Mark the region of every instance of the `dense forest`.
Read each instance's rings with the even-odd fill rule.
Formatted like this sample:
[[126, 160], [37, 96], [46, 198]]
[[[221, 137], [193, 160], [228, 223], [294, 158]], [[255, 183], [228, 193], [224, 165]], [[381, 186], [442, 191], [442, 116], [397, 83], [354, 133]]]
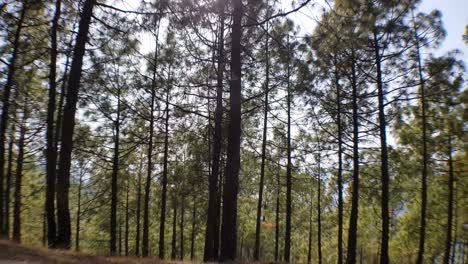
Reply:
[[[93, 255], [148, 257], [156, 259], [214, 262], [355, 263], [468, 263], [468, 93], [463, 57], [460, 51], [440, 52], [446, 34], [441, 11], [421, 12], [422, 0], [150, 0], [143, 1], [127, 0], [1, 0], [0, 5], [0, 238], [23, 244], [78, 251]], [[468, 25], [464, 36], [457, 36], [468, 45]]]

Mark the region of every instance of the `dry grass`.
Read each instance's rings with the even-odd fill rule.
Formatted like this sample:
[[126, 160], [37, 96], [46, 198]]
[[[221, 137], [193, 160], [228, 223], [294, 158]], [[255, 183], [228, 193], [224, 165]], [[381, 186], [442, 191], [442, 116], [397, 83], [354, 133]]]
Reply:
[[86, 264], [105, 263], [121, 263], [136, 264], [143, 263], [141, 264], [152, 263], [183, 263], [181, 262], [162, 262], [156, 259], [152, 258], [111, 257], [87, 255], [70, 251], [58, 250], [49, 250], [44, 248], [19, 245], [5, 240], [0, 240], [0, 263], [8, 264], [9, 263], [35, 263], [33, 264], [42, 263], [82, 263]]

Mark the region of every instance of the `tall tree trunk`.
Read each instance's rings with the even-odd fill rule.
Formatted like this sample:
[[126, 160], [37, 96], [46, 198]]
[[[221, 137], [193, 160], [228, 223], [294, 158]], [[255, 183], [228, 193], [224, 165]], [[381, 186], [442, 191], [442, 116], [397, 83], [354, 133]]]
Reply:
[[413, 12], [412, 15], [413, 25], [416, 44], [416, 51], [418, 67], [418, 71], [420, 84], [420, 92], [421, 114], [421, 128], [422, 132], [421, 137], [422, 148], [421, 173], [421, 214], [420, 219], [419, 242], [418, 255], [417, 264], [424, 264], [424, 250], [425, 238], [426, 222], [427, 200], [427, 176], [428, 164], [427, 141], [426, 99], [425, 96], [425, 81], [423, 77], [423, 72], [421, 58], [421, 54], [419, 38]]
[[[269, 47], [268, 26], [268, 22], [266, 30], [267, 34], [266, 35], [265, 51], [266, 57], [265, 74], [266, 74], [264, 91], [265, 95], [264, 100], [264, 106], [263, 127], [262, 142], [261, 165], [260, 174], [259, 191], [259, 195], [257, 207], [256, 229], [255, 236], [254, 260], [259, 262], [260, 256], [260, 247], [261, 223], [262, 209], [263, 199], [264, 179], [265, 175], [266, 155], [267, 132], [268, 110], [269, 101], [268, 103], [269, 95], [269, 70], [270, 66], [269, 61]], [[269, 8], [267, 5], [267, 9]]]
[[357, 232], [359, 197], [359, 133], [358, 98], [357, 83], [356, 79], [355, 62], [354, 51], [352, 54], [352, 78], [351, 82], [352, 88], [352, 102], [353, 136], [353, 171], [352, 194], [352, 198], [351, 213], [349, 222], [348, 239], [348, 246], [346, 262], [348, 264], [356, 264], [357, 236]]
[[[455, 264], [456, 259], [456, 246], [458, 227], [458, 213], [457, 190], [456, 186], [455, 177], [454, 176], [453, 183], [453, 194], [454, 200], [453, 198], [454, 204], [454, 222], [452, 225], [454, 226], [453, 237], [453, 241], [454, 245], [452, 247], [451, 264]], [[460, 247], [460, 253], [458, 254], [460, 259], [463, 252], [463, 247]], [[463, 246], [463, 241], [461, 241], [461, 242]], [[459, 262], [462, 263], [464, 262]]]
[[338, 146], [338, 170], [337, 174], [338, 196], [338, 236], [337, 240], [338, 248], [338, 264], [343, 264], [343, 181], [342, 177], [343, 169], [343, 160], [342, 156], [343, 150], [342, 127], [341, 114], [341, 88], [339, 82], [339, 77], [336, 59], [335, 61], [335, 76], [336, 96], [337, 112]]
[[454, 192], [454, 173], [452, 153], [452, 141], [451, 128], [448, 137], [448, 165], [449, 169], [448, 190], [449, 191], [448, 196], [447, 223], [445, 248], [444, 257], [444, 264], [449, 264], [451, 259], [450, 255], [451, 251], [452, 241], [452, 234], [453, 214]]
[[24, 98], [23, 114], [20, 127], [20, 132], [18, 144], [18, 151], [16, 171], [15, 189], [14, 196], [15, 200], [14, 201], [13, 224], [13, 240], [18, 243], [22, 242], [21, 241], [21, 226], [22, 186], [23, 169], [24, 161], [24, 153], [25, 143], [27, 128], [27, 122], [29, 114], [27, 105], [28, 101], [27, 93]]
[[312, 197], [313, 197], [311, 192], [311, 198], [309, 212], [309, 228], [308, 245], [307, 263], [310, 264], [311, 264], [312, 256], [312, 240], [313, 234], [312, 236], [313, 226], [312, 216], [313, 214]]
[[111, 204], [110, 227], [110, 255], [112, 256], [116, 254], [116, 241], [117, 223], [117, 219], [118, 187], [119, 161], [119, 154], [120, 132], [120, 98], [120, 87], [118, 87], [117, 92], [117, 120], [113, 121], [114, 129], [114, 151], [111, 182]]
[[135, 246], [135, 255], [138, 256], [140, 255], [140, 228], [141, 218], [140, 220], [141, 212], [141, 186], [143, 170], [143, 155], [141, 155], [140, 160], [139, 171], [138, 176], [137, 197], [136, 221], [136, 225]]
[[[57, 117], [54, 136], [55, 134], [55, 146], [57, 150], [57, 154], [60, 145], [61, 137], [60, 139], [62, 126], [63, 116], [63, 109], [64, 101], [66, 97], [67, 79], [68, 81], [70, 59], [72, 55], [69, 51], [66, 56], [65, 67], [64, 72], [62, 76], [62, 83], [59, 98], [57, 110]], [[73, 36], [73, 34], [68, 43], [67, 49], [70, 50], [72, 49]]]
[[222, 205], [223, 190], [222, 186], [224, 186], [224, 180], [226, 177], [226, 160], [225, 153], [221, 153], [219, 178], [217, 195], [216, 200], [216, 207], [215, 211], [216, 215], [215, 215], [218, 222], [217, 235], [214, 239], [214, 249], [215, 257], [217, 258], [219, 257], [220, 249], [220, 228], [219, 224], [221, 221], [222, 215], [221, 211]]
[[129, 194], [130, 188], [129, 177], [127, 173], [126, 195], [125, 210], [125, 229], [124, 244], [124, 248], [125, 256], [128, 256], [129, 254], [129, 213], [130, 215], [129, 209], [130, 211], [129, 204]]
[[281, 188], [280, 181], [280, 166], [278, 163], [278, 170], [276, 174], [277, 178], [276, 191], [276, 200], [275, 221], [275, 240], [274, 259], [276, 263], [280, 260], [279, 257], [279, 237], [280, 231], [279, 222], [280, 214], [279, 216], [280, 206], [280, 192]]
[[12, 55], [10, 61], [8, 65], [7, 74], [7, 79], [5, 85], [3, 89], [2, 104], [2, 110], [0, 120], [0, 238], [5, 238], [7, 234], [6, 234], [4, 226], [4, 183], [5, 151], [5, 143], [6, 133], [8, 126], [9, 117], [10, 99], [11, 90], [13, 86], [14, 82], [14, 78], [16, 69], [16, 63], [17, 57], [19, 50], [21, 31], [23, 27], [24, 18], [26, 13], [27, 8], [26, 4], [23, 4], [17, 26], [13, 43], [13, 48]]
[[156, 94], [156, 79], [158, 59], [158, 47], [159, 31], [160, 21], [158, 21], [155, 41], [156, 45], [153, 63], [153, 73], [151, 85], [151, 98], [149, 130], [148, 152], [147, 159], [147, 175], [146, 180], [144, 200], [143, 215], [143, 224], [142, 247], [142, 256], [148, 256], [149, 250], [149, 207], [150, 189], [151, 185], [153, 164], [152, 162], [153, 148], [154, 126], [154, 115]]
[[49, 85], [47, 117], [47, 124], [46, 139], [47, 143], [46, 152], [46, 186], [45, 209], [47, 221], [47, 239], [49, 248], [53, 248], [55, 246], [56, 234], [55, 206], [54, 196], [55, 198], [55, 186], [57, 155], [57, 149], [55, 144], [54, 129], [54, 119], [56, 104], [56, 76], [57, 46], [57, 37], [58, 25], [61, 13], [61, 0], [57, 0], [55, 6], [55, 12], [52, 20], [51, 33], [50, 61], [49, 72]]
[[80, 232], [81, 212], [81, 199], [82, 193], [83, 177], [83, 173], [80, 173], [79, 183], [78, 188], [77, 207], [76, 215], [75, 238], [75, 249], [78, 253], [80, 250]]
[[78, 98], [84, 53], [85, 53], [85, 48], [88, 38], [89, 27], [94, 7], [96, 0], [85, 0], [80, 19], [79, 27], [74, 50], [72, 63], [69, 76], [66, 103], [63, 112], [63, 119], [61, 133], [61, 144], [59, 160], [59, 169], [57, 177], [56, 193], [57, 201], [57, 225], [58, 229], [57, 238], [57, 247], [67, 249], [71, 247], [71, 229], [69, 203], [69, 184], [70, 178], [71, 156], [73, 145], [73, 134], [75, 122], [75, 116]]
[[[6, 180], [5, 193], [5, 218], [4, 222], [5, 228], [5, 238], [9, 239], [10, 235], [10, 212], [11, 194], [13, 175], [13, 171], [14, 149], [14, 145], [16, 138], [16, 118], [17, 120], [16, 114], [17, 110], [15, 106], [12, 112], [12, 120], [10, 128], [8, 155]], [[16, 101], [19, 95], [19, 89], [15, 89], [15, 91], [12, 100]]]
[[180, 224], [180, 260], [183, 260], [184, 258], [184, 225], [185, 207], [185, 201], [182, 197], [181, 210], [181, 214], [180, 219], [181, 217]]
[[161, 206], [160, 224], [159, 237], [159, 257], [161, 260], [164, 259], [165, 254], [164, 249], [165, 225], [166, 211], [167, 195], [167, 191], [168, 159], [168, 155], [169, 155], [168, 151], [169, 141], [168, 143], [169, 135], [169, 105], [170, 91], [170, 87], [167, 87], [166, 92], [166, 96], [165, 119], [164, 142], [164, 149], [163, 168], [162, 177]]
[[231, 36], [231, 70], [230, 93], [230, 119], [228, 137], [227, 164], [227, 172], [223, 188], [223, 206], [221, 236], [221, 252], [220, 257], [221, 261], [227, 261], [236, 259], [237, 237], [237, 201], [239, 180], [240, 158], [241, 128], [241, 46], [243, 5], [241, 0], [232, 0], [233, 8], [233, 20]]
[[222, 144], [222, 126], [223, 104], [223, 91], [224, 87], [223, 83], [224, 61], [224, 13], [225, 5], [224, 1], [219, 1], [220, 9], [220, 30], [218, 38], [217, 65], [217, 85], [216, 98], [215, 121], [215, 125], [213, 139], [211, 173], [209, 179], [209, 186], [208, 209], [205, 236], [204, 257], [204, 261], [216, 261], [218, 258], [218, 247], [215, 242], [219, 236], [219, 217], [217, 213], [217, 204], [218, 180], [220, 173], [220, 160]]
[[381, 68], [382, 61], [377, 33], [374, 28], [374, 44], [377, 79], [378, 97], [379, 126], [381, 150], [381, 201], [382, 232], [381, 245], [380, 264], [385, 264], [389, 263], [388, 247], [389, 241], [389, 181], [388, 156], [386, 133], [386, 128], [385, 103], [385, 97], [383, 89], [382, 69]]
[[177, 204], [174, 198], [173, 205], [173, 214], [172, 233], [171, 252], [171, 260], [175, 260], [176, 258], [176, 251], [177, 253], [176, 243], [177, 237], [176, 239], [177, 217]]
[[292, 172], [291, 149], [291, 102], [290, 79], [290, 51], [289, 34], [287, 37], [288, 52], [287, 79], [287, 164], [286, 187], [286, 220], [285, 233], [284, 256], [284, 261], [288, 263], [290, 262], [291, 238], [291, 230], [292, 208]]
[[319, 151], [318, 156], [318, 177], [317, 198], [317, 227], [318, 243], [317, 247], [318, 253], [318, 264], [322, 264], [322, 253], [321, 224], [321, 209], [322, 211], [321, 204], [321, 198], [322, 200], [321, 193], [321, 149], [320, 142], [318, 146]]
[[190, 259], [192, 262], [195, 258], [195, 246], [196, 222], [196, 201], [194, 197], [193, 202], [192, 221], [191, 239], [190, 254]]
[[13, 121], [12, 123], [10, 135], [8, 146], [8, 155], [6, 180], [5, 193], [5, 219], [4, 223], [5, 227], [5, 238], [9, 239], [10, 229], [10, 206], [11, 192], [13, 173], [13, 163], [15, 134], [15, 126]]

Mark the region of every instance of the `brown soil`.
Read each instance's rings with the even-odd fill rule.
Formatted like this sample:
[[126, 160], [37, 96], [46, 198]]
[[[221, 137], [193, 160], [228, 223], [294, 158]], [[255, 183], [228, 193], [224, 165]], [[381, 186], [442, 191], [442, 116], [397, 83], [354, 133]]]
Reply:
[[[113, 257], [95, 256], [87, 255], [70, 251], [56, 250], [50, 250], [43, 248], [20, 245], [4, 240], [0, 240], [0, 264], [7, 264], [30, 263], [36, 264], [43, 263], [74, 263], [93, 264], [102, 263], [106, 264], [115, 263], [141, 264], [152, 263], [164, 263], [156, 259], [148, 258]], [[175, 264], [176, 262], [163, 262], [166, 263], [171, 263]]]

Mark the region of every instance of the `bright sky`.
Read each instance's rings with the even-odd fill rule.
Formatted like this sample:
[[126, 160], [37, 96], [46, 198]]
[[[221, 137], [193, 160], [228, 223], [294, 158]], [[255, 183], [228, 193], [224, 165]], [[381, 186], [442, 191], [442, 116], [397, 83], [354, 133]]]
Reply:
[[[463, 60], [468, 68], [468, 46], [463, 42], [462, 37], [465, 31], [465, 27], [468, 23], [468, 0], [422, 0], [420, 6], [420, 11], [427, 13], [435, 9], [441, 10], [443, 16], [442, 18], [447, 34], [446, 38], [439, 50], [437, 51], [437, 55], [441, 55], [448, 51], [455, 49], [461, 50], [463, 54]], [[316, 0], [311, 3], [315, 3], [314, 7], [309, 6], [297, 13], [291, 14], [290, 17], [298, 23], [305, 32], [311, 32], [315, 23], [310, 21], [312, 17], [318, 19], [320, 16], [320, 12], [316, 12], [324, 6], [324, 0]], [[131, 9], [136, 8], [135, 4], [139, 1], [117, 1], [117, 6]], [[154, 44], [152, 40], [143, 38], [143, 50], [146, 52], [152, 50]], [[283, 10], [291, 10], [291, 0], [282, 0]], [[296, 5], [302, 1], [294, 0]]]
[[458, 49], [462, 51], [465, 64], [468, 68], [468, 46], [463, 42], [462, 37], [465, 31], [465, 27], [468, 23], [468, 0], [423, 0], [420, 6], [421, 12], [429, 12], [434, 9], [442, 11], [444, 26], [447, 32], [447, 36], [440, 49], [441, 53], [443, 53], [454, 49]]

